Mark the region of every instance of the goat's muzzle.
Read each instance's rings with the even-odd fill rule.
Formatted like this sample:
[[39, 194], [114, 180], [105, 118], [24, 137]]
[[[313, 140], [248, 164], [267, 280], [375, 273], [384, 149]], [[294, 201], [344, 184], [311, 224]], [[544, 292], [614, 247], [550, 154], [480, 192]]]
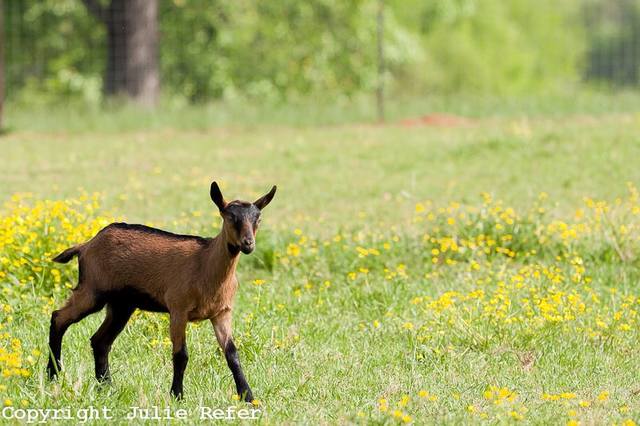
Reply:
[[243, 239], [240, 245], [240, 250], [245, 254], [250, 254], [255, 248], [255, 240], [252, 238], [246, 238], [244, 239]]

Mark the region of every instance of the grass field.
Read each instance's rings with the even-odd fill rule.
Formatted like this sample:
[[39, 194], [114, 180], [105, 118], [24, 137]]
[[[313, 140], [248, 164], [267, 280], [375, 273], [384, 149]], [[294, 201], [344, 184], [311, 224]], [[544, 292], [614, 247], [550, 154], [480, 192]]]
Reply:
[[[322, 126], [282, 119], [276, 124], [248, 124], [240, 119], [207, 122], [212, 111], [154, 116], [135, 125], [135, 115], [85, 112], [72, 119], [67, 112], [14, 113], [12, 130], [0, 138], [0, 261], [0, 361], [3, 405], [17, 408], [110, 407], [122, 423], [129, 406], [186, 408], [195, 422], [198, 407], [243, 406], [233, 399], [234, 383], [208, 323], [189, 325], [188, 336], [190, 359], [185, 378], [185, 401], [170, 400], [171, 354], [165, 315], [138, 313], [114, 345], [110, 358], [114, 384], [102, 388], [94, 381], [90, 338], [105, 314], [99, 313], [70, 328], [63, 345], [64, 375], [54, 384], [44, 380], [50, 312], [64, 302], [76, 280], [77, 267], [54, 265], [47, 260], [59, 250], [87, 238], [114, 218], [155, 225], [171, 231], [214, 235], [221, 222], [207, 192], [212, 178], [219, 181], [227, 198], [253, 199], [277, 183], [279, 191], [265, 212], [255, 254], [241, 259], [238, 273], [241, 284], [235, 308], [235, 334], [246, 374], [263, 411], [262, 423], [531, 423], [632, 424], [640, 419], [640, 281], [640, 199], [635, 186], [640, 184], [640, 118], [629, 99], [625, 104], [586, 102], [551, 115], [551, 107], [481, 112], [438, 126], [401, 124], [399, 107], [392, 123], [383, 126], [329, 119]], [[466, 110], [441, 104], [442, 110], [453, 115]]]

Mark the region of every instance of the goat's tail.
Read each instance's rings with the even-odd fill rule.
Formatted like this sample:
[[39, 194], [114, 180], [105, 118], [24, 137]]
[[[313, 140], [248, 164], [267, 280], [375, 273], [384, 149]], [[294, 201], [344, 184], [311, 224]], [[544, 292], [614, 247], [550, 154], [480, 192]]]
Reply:
[[52, 259], [54, 262], [61, 263], [67, 263], [74, 257], [80, 253], [80, 249], [83, 245], [84, 244], [80, 244], [67, 249]]

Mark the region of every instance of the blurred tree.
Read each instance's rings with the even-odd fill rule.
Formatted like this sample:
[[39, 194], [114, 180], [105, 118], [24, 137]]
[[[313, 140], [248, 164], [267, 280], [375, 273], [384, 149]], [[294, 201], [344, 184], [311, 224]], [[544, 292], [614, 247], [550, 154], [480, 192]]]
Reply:
[[29, 105], [50, 103], [64, 99], [76, 98], [94, 104], [98, 103], [102, 98], [102, 84], [106, 58], [106, 28], [102, 25], [98, 25], [80, 0], [3, 0], [4, 8], [5, 43], [4, 54], [5, 99], [23, 102]]
[[[376, 29], [379, 0], [233, 0], [4, 0], [6, 98], [30, 105], [76, 98], [95, 105], [106, 95], [121, 93], [151, 104], [157, 99], [160, 82], [167, 100], [177, 103], [243, 98], [278, 101], [325, 97], [331, 100], [374, 91], [378, 85]], [[581, 0], [565, 2], [554, 0], [384, 0], [384, 87], [386, 96], [446, 93], [483, 93], [514, 95], [566, 89], [578, 84], [590, 65], [589, 78], [608, 79], [607, 68], [631, 81], [636, 78], [640, 54], [640, 15], [629, 5], [640, 0]], [[585, 29], [583, 6], [593, 11], [601, 24]], [[626, 43], [610, 43], [619, 39]]]
[[[376, 24], [377, 0], [276, 0], [272, 1], [238, 0], [233, 2], [218, 0], [160, 0], [162, 40], [160, 47], [164, 87], [170, 87], [177, 96], [185, 96], [192, 101], [210, 100], [211, 98], [244, 96], [277, 100], [294, 98], [311, 94], [348, 95], [362, 91], [371, 92], [376, 86], [377, 76], [376, 53]], [[389, 37], [385, 44], [393, 44], [396, 26], [384, 29]]]
[[106, 7], [98, 0], [82, 0], [86, 7], [107, 28], [107, 60], [104, 81], [104, 90], [107, 95], [125, 94], [140, 103], [151, 106], [156, 104], [158, 99], [160, 82], [158, 66], [158, 5], [157, 0], [111, 0]]
[[435, 1], [410, 0], [389, 0], [391, 7], [405, 27], [420, 33], [421, 46], [416, 50], [422, 54], [413, 67], [407, 66], [392, 70], [397, 84], [409, 86], [400, 89], [406, 91], [466, 92], [508, 94], [522, 94], [556, 89], [577, 84], [580, 74], [579, 63], [584, 50], [580, 9], [583, 0], [563, 2], [555, 0], [442, 0]]

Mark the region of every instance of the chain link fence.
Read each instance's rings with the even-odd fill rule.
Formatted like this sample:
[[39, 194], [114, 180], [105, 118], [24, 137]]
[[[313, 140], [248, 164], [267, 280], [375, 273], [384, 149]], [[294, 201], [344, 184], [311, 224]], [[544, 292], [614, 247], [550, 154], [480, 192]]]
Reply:
[[[79, 92], [96, 97], [105, 92], [131, 91], [158, 90], [157, 87], [187, 94], [191, 100], [208, 100], [222, 96], [231, 79], [240, 74], [260, 74], [260, 80], [249, 87], [255, 91], [264, 86], [287, 87], [301, 70], [306, 71], [304, 60], [314, 63], [319, 59], [300, 59], [297, 68], [279, 69], [267, 61], [274, 54], [261, 42], [260, 29], [253, 33], [249, 51], [235, 51], [230, 47], [242, 34], [230, 37], [224, 30], [231, 20], [224, 5], [217, 1], [157, 0], [61, 1], [4, 0], [3, 4], [6, 98], [10, 99], [29, 89], [60, 94]], [[577, 79], [584, 84], [611, 88], [635, 88], [640, 82], [640, 3], [636, 0], [581, 0], [577, 15], [582, 39], [577, 67]], [[376, 45], [375, 14], [371, 15], [371, 30], [350, 21], [358, 12], [339, 6], [325, 9], [311, 1], [314, 21], [330, 29], [321, 35], [321, 43], [332, 37], [341, 37], [331, 49], [336, 50], [323, 66], [350, 67], [349, 71], [336, 72], [336, 91], [343, 86], [368, 89], [364, 77], [357, 74], [370, 66], [376, 72]], [[269, 21], [272, 27], [294, 38], [300, 24], [297, 17], [285, 16]], [[139, 32], [131, 31], [136, 16], [151, 13]], [[386, 71], [390, 80], [406, 78], [401, 69], [392, 66]], [[246, 55], [248, 64], [234, 68], [229, 63], [240, 55]], [[296, 45], [306, 41], [293, 40], [291, 47], [291, 61], [295, 61]], [[357, 8], [366, 8], [378, 2], [354, 1]], [[474, 4], [481, 9], [483, 1], [460, 1], [455, 4]], [[155, 70], [156, 83], [147, 81], [147, 74]], [[368, 56], [360, 53], [368, 43], [372, 53]], [[337, 60], [338, 55], [343, 55], [345, 65]], [[141, 79], [138, 85], [129, 83], [133, 79]], [[146, 66], [145, 61], [160, 62]], [[145, 36], [152, 41], [145, 45]], [[318, 55], [328, 55], [323, 49]], [[146, 5], [155, 5], [152, 11]], [[279, 63], [286, 63], [286, 57]]]

